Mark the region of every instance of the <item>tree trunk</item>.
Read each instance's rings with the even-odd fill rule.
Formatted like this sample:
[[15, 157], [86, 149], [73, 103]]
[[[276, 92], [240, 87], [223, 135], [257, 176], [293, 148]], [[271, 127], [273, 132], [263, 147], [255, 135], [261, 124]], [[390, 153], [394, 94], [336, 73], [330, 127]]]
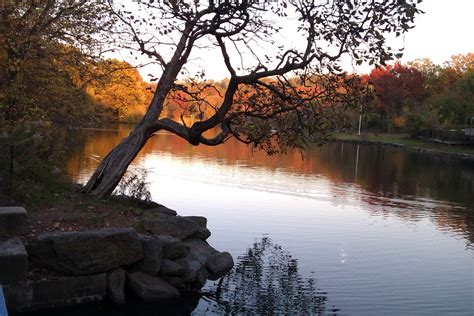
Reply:
[[147, 129], [145, 124], [140, 124], [130, 133], [128, 137], [124, 139], [104, 158], [96, 169], [94, 173], [85, 186], [83, 192], [90, 195], [102, 198], [109, 196], [118, 184], [125, 173], [129, 165], [134, 159], [145, 144], [152, 134]]

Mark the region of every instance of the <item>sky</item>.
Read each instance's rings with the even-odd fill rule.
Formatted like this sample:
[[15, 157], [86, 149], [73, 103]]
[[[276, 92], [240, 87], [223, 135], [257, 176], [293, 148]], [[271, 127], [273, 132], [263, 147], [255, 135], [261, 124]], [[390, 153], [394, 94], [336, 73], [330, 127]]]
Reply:
[[474, 9], [474, 0], [424, 0], [420, 7], [425, 13], [417, 18], [414, 29], [405, 35], [405, 52], [402, 62], [410, 61], [419, 58], [430, 58], [436, 63], [441, 63], [450, 59], [451, 55], [474, 52], [474, 21], [473, 17]]
[[[404, 57], [400, 60], [404, 63], [421, 58], [429, 58], [438, 64], [448, 61], [452, 55], [474, 52], [474, 20], [472, 17], [474, 10], [474, 0], [424, 0], [419, 7], [426, 13], [418, 16], [415, 23], [415, 28], [411, 30], [393, 43], [393, 47], [399, 48], [404, 47]], [[205, 69], [207, 78], [218, 80], [225, 78], [228, 74], [221, 60], [222, 58], [218, 52], [211, 52], [191, 61], [190, 69], [194, 70], [201, 69]], [[345, 70], [351, 72], [368, 73], [372, 69], [367, 65], [363, 65], [358, 67], [354, 67], [351, 62], [347, 61], [342, 64]], [[140, 68], [140, 72], [146, 81], [150, 79], [149, 73], [158, 75], [157, 65]]]

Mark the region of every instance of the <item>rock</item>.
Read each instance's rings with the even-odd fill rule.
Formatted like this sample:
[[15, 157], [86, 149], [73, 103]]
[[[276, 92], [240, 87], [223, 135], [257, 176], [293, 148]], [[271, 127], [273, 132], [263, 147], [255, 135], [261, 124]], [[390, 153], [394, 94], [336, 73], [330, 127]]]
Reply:
[[22, 207], [0, 207], [0, 236], [21, 236], [27, 232], [27, 215], [26, 210]]
[[163, 253], [163, 257], [169, 259], [175, 259], [184, 256], [188, 251], [189, 253], [189, 247], [184, 244], [180, 239], [165, 235], [154, 235], [161, 241], [162, 245]]
[[173, 299], [179, 298], [180, 294], [178, 290], [173, 286], [166, 281], [158, 277], [153, 277], [142, 272], [127, 273], [128, 284], [131, 290], [139, 297], [145, 302], [154, 302], [162, 300]]
[[201, 228], [207, 228], [207, 219], [206, 217], [198, 216], [186, 216], [182, 218], [184, 218], [192, 221]]
[[192, 284], [192, 287], [199, 289], [201, 289], [205, 284], [206, 283], [209, 276], [209, 274], [205, 267], [203, 267], [197, 272], [197, 276], [196, 278]]
[[164, 259], [162, 265], [160, 273], [164, 276], [174, 277], [179, 276], [184, 276], [186, 271], [182, 265], [176, 262], [166, 259]]
[[0, 238], [0, 284], [6, 284], [22, 282], [26, 281], [27, 277], [28, 254], [24, 246], [19, 237], [14, 237], [10, 238]]
[[211, 235], [211, 233], [209, 229], [205, 228], [199, 228], [197, 232], [193, 235], [190, 237], [194, 239], [199, 239], [204, 241], [208, 239]]
[[214, 277], [213, 278], [221, 276], [227, 273], [233, 268], [234, 264], [234, 262], [232, 256], [227, 252], [220, 252], [209, 257], [206, 263], [206, 268], [208, 269], [210, 273], [214, 275]]
[[199, 239], [204, 240], [208, 239], [211, 235], [210, 231], [207, 227], [207, 220], [205, 217], [199, 216], [187, 216], [183, 218], [185, 218], [190, 220], [194, 222], [198, 227], [198, 231], [189, 238], [194, 239]]
[[185, 277], [184, 279], [186, 283], [191, 283], [195, 281], [198, 277], [198, 272], [205, 266], [204, 263], [199, 260], [194, 254], [190, 253], [183, 257], [176, 260], [177, 263], [184, 267], [185, 271]]
[[185, 279], [187, 283], [191, 283], [192, 286], [200, 288], [204, 285], [208, 275], [205, 269], [205, 265], [207, 261], [210, 257], [218, 252], [206, 242], [198, 239], [192, 239], [184, 242], [184, 244], [188, 246], [190, 250], [185, 256], [176, 260], [180, 264], [185, 268], [186, 274]]
[[107, 296], [113, 303], [118, 304], [125, 304], [125, 289], [126, 271], [122, 268], [117, 268], [119, 269], [112, 270], [107, 273]]
[[163, 276], [163, 279], [173, 286], [179, 289], [185, 289], [186, 287], [186, 279], [183, 277], [175, 277]]
[[184, 244], [189, 247], [191, 255], [192, 254], [193, 255], [204, 265], [207, 261], [209, 257], [217, 253], [218, 253], [218, 251], [212, 247], [206, 242], [199, 239], [191, 239], [185, 241]]
[[182, 240], [188, 238], [194, 234], [198, 231], [198, 226], [191, 220], [178, 216], [173, 216], [156, 213], [155, 212], [152, 216], [149, 212], [145, 217], [143, 221], [143, 227], [154, 234], [167, 235], [178, 238]]
[[166, 215], [175, 216], [177, 215], [177, 212], [174, 210], [168, 208], [162, 205], [152, 208], [146, 210], [149, 212], [153, 212]]
[[28, 246], [28, 251], [33, 262], [41, 266], [47, 267], [61, 273], [76, 275], [84, 275], [100, 273], [125, 265], [131, 264], [143, 259], [142, 247], [137, 234], [135, 230], [130, 228], [109, 228], [105, 229], [80, 232], [54, 233], [49, 233], [38, 236], [36, 240]]
[[106, 274], [86, 276], [61, 278], [52, 280], [31, 281], [3, 286], [6, 304], [9, 312], [14, 313], [44, 309], [50, 309], [60, 307], [100, 301], [104, 299], [106, 294]]
[[153, 236], [139, 235], [140, 241], [142, 246], [144, 259], [137, 264], [137, 268], [144, 272], [149, 274], [155, 276], [159, 273], [162, 263], [163, 259], [163, 255], [162, 244], [159, 238], [155, 235]]

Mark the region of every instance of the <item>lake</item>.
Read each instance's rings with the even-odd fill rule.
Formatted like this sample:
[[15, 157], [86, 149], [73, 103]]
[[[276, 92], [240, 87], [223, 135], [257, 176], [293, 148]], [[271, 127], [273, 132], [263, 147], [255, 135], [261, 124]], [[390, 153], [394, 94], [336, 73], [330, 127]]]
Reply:
[[[233, 253], [236, 269], [227, 278], [206, 284], [206, 296], [190, 299], [175, 306], [129, 305], [109, 313], [120, 315], [154, 315], [165, 308], [168, 313], [231, 314], [416, 315], [472, 315], [474, 310], [474, 162], [446, 156], [426, 154], [379, 146], [336, 143], [311, 147], [306, 152], [290, 151], [285, 155], [268, 156], [236, 141], [230, 141], [219, 147], [193, 147], [174, 135], [163, 133], [151, 138], [130, 169], [146, 168], [153, 200], [177, 211], [181, 215], [201, 215], [207, 217], [212, 235], [208, 241], [216, 249]], [[102, 157], [131, 130], [126, 125], [112, 130], [73, 130], [78, 145], [70, 153], [68, 172], [79, 182], [85, 183]], [[106, 314], [112, 307], [97, 307], [97, 314]]]

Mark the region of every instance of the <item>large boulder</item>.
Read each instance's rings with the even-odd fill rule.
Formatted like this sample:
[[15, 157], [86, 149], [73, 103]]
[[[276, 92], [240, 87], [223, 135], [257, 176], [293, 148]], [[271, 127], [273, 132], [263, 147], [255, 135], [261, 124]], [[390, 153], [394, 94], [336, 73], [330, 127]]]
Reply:
[[165, 235], [155, 235], [160, 241], [162, 245], [163, 253], [163, 257], [169, 259], [175, 259], [184, 256], [188, 251], [189, 253], [189, 247], [183, 243], [180, 239], [173, 237]]
[[198, 227], [194, 221], [178, 216], [174, 216], [157, 213], [152, 214], [148, 213], [143, 220], [143, 227], [150, 232], [154, 234], [167, 235], [178, 238], [182, 240], [187, 239], [198, 231]]
[[185, 216], [182, 218], [188, 219], [192, 221], [201, 228], [207, 228], [207, 218], [202, 216]]
[[118, 304], [125, 304], [125, 288], [126, 272], [123, 268], [119, 268], [108, 272], [107, 275], [107, 296], [113, 303]]
[[164, 276], [174, 277], [183, 276], [184, 276], [186, 271], [182, 265], [176, 262], [172, 261], [168, 259], [164, 259], [162, 265], [160, 273]]
[[232, 256], [227, 252], [222, 252], [212, 255], [208, 258], [206, 263], [206, 267], [211, 274], [212, 274], [211, 279], [215, 279], [229, 272], [234, 266], [234, 262]]
[[15, 237], [9, 238], [0, 237], [0, 284], [6, 284], [22, 282], [26, 281], [27, 277], [27, 273], [28, 257], [27, 252], [22, 242], [19, 237]]
[[192, 255], [204, 265], [207, 261], [209, 257], [213, 255], [218, 253], [218, 251], [211, 246], [206, 242], [202, 240], [198, 239], [189, 239], [184, 242], [185, 245], [189, 247], [190, 250], [189, 250]]
[[184, 242], [189, 248], [189, 252], [183, 257], [176, 260], [176, 262], [183, 266], [186, 272], [185, 277], [186, 282], [191, 284], [199, 288], [203, 286], [208, 275], [205, 266], [207, 261], [210, 257], [218, 252], [206, 242], [198, 239], [192, 239]]
[[163, 259], [163, 255], [162, 244], [160, 240], [156, 235], [148, 236], [144, 235], [140, 235], [139, 238], [142, 246], [144, 258], [137, 265], [138, 269], [151, 275], [155, 276], [159, 273], [162, 263]]
[[179, 291], [173, 286], [166, 281], [158, 277], [153, 277], [145, 273], [141, 272], [135, 272], [131, 273], [128, 273], [127, 277], [128, 283], [129, 288], [139, 297], [145, 302], [153, 302], [170, 299], [175, 299], [180, 297]]
[[177, 215], [177, 212], [174, 210], [168, 208], [162, 205], [160, 205], [158, 206], [153, 208], [147, 209], [147, 212], [152, 212], [166, 215], [175, 216]]
[[101, 301], [105, 298], [106, 292], [106, 273], [96, 274], [98, 275], [57, 278], [46, 280], [22, 282], [3, 286], [6, 304], [10, 313], [13, 314], [30, 311], [35, 312], [41, 309], [50, 309], [81, 304], [89, 304]]
[[19, 236], [25, 234], [27, 231], [27, 214], [26, 210], [22, 207], [0, 207], [0, 236]]
[[47, 267], [61, 273], [75, 275], [84, 275], [101, 273], [122, 266], [134, 263], [142, 259], [143, 255], [142, 247], [137, 233], [134, 229], [128, 228], [108, 228], [97, 230], [78, 232], [56, 233], [48, 233], [38, 236], [37, 239], [28, 246], [28, 252], [33, 262], [41, 266]]
[[195, 239], [207, 240], [211, 235], [211, 231], [207, 228], [207, 220], [205, 217], [199, 216], [187, 216], [183, 218], [185, 218], [190, 220], [194, 222], [198, 227], [198, 229], [196, 233], [191, 236], [190, 237], [190, 238]]
[[191, 283], [195, 281], [198, 277], [198, 272], [204, 268], [205, 268], [205, 264], [200, 261], [196, 256], [190, 253], [183, 257], [176, 260], [177, 263], [184, 267], [185, 271], [184, 279], [186, 283]]

